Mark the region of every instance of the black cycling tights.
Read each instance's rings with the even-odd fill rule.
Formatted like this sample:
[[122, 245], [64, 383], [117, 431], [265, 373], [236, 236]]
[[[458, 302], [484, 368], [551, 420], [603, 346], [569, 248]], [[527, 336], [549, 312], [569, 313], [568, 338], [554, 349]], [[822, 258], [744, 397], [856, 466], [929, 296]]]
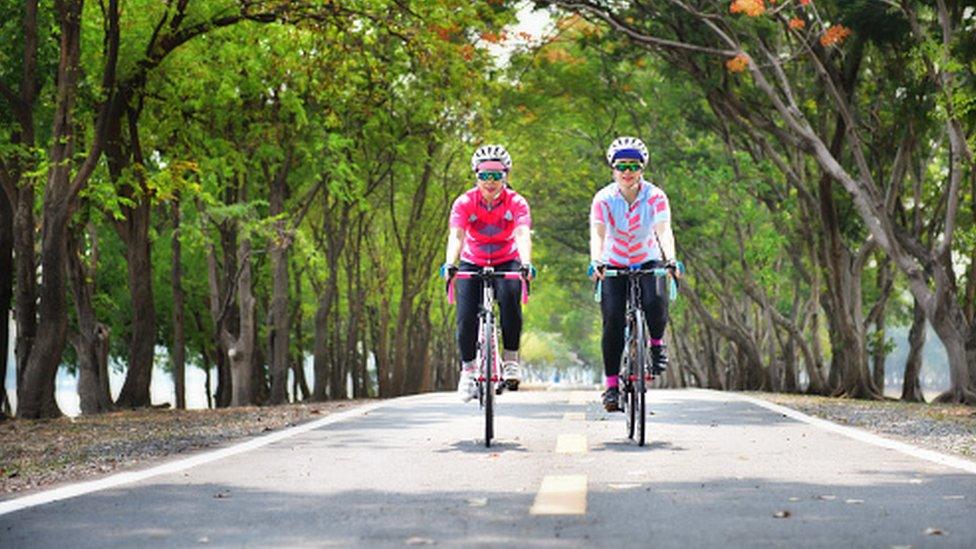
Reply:
[[[467, 362], [475, 360], [478, 335], [478, 313], [482, 298], [482, 281], [467, 279], [456, 279], [455, 285], [457, 308], [456, 318], [458, 343], [462, 361]], [[494, 281], [495, 300], [499, 305], [504, 350], [515, 351], [519, 349], [522, 324], [521, 299], [521, 280], [500, 279]], [[521, 265], [518, 261], [511, 261], [494, 266], [496, 271], [518, 271]], [[459, 271], [477, 271], [481, 268], [471, 263], [461, 262]]]
[[[602, 351], [604, 361], [605, 375], [610, 376], [618, 375], [624, 346], [624, 335], [626, 318], [626, 304], [628, 296], [628, 277], [613, 277], [604, 279], [602, 283], [601, 306], [603, 320]], [[668, 319], [668, 311], [667, 278], [648, 275], [640, 277], [642, 307], [646, 316], [650, 339], [662, 339]], [[644, 268], [653, 268], [650, 264]]]

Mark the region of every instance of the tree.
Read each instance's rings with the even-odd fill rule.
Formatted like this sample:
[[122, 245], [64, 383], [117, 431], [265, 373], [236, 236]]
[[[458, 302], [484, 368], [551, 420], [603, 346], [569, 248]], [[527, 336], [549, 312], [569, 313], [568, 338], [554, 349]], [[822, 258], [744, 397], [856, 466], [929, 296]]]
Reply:
[[[962, 30], [962, 10], [939, 2], [920, 19], [911, 4], [854, 3], [843, 7], [829, 2], [792, 4], [767, 12], [764, 2], [732, 2], [733, 13], [713, 10], [715, 6], [672, 0], [614, 9], [598, 2], [556, 1], [557, 5], [584, 13], [614, 29], [622, 37], [689, 73], [712, 74], [709, 87], [737, 106], [735, 122], [759, 136], [764, 134], [813, 161], [822, 173], [821, 184], [836, 182], [846, 191], [874, 246], [879, 246], [899, 269], [949, 351], [953, 387], [942, 400], [974, 402], [970, 370], [976, 362], [967, 355], [966, 344], [973, 322], [965, 316], [950, 259], [958, 224], [962, 182], [972, 163], [962, 116], [954, 96], [959, 77], [952, 63], [935, 63], [933, 59], [951, 60], [957, 54], [953, 47]], [[897, 149], [875, 147], [869, 138], [888, 139], [892, 133], [871, 132], [866, 112], [871, 106], [859, 92], [861, 64], [845, 64], [843, 43], [853, 29], [855, 38], [862, 32], [866, 40], [851, 40], [851, 49], [869, 45], [880, 50], [881, 71], [893, 71], [905, 60], [882, 54], [899, 37], [913, 37], [917, 45], [912, 51], [922, 70], [915, 75], [929, 90], [900, 100], [893, 89], [892, 102], [908, 101], [920, 106], [934, 99], [944, 111], [943, 135], [950, 145], [939, 155], [948, 159], [949, 177], [930, 183], [941, 186], [946, 198], [945, 209], [938, 208], [942, 237], [929, 248], [901, 224], [896, 212], [904, 178], [904, 160], [920, 141], [911, 131], [913, 124], [903, 125]], [[747, 70], [751, 79], [722, 88], [716, 86], [715, 59], [727, 58], [729, 71]], [[856, 384], [868, 383], [866, 364], [858, 357]], [[820, 15], [845, 18], [851, 27], [839, 24], [827, 27]], [[815, 125], [821, 111], [832, 113], [833, 124]], [[833, 331], [843, 337], [854, 324], [843, 316], [843, 324]], [[887, 161], [871, 163], [869, 153], [880, 153]], [[880, 22], [887, 36], [867, 30]], [[854, 49], [849, 55], [857, 60], [863, 56]], [[835, 273], [833, 282], [848, 287]], [[780, 152], [778, 164], [789, 166]]]

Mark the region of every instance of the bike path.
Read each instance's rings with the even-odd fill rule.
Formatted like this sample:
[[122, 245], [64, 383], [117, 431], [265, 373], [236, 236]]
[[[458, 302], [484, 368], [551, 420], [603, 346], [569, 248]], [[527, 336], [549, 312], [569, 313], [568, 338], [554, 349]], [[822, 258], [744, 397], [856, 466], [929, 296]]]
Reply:
[[506, 393], [498, 402], [495, 446], [483, 447], [483, 419], [474, 403], [462, 405], [453, 394], [435, 394], [389, 401], [376, 408], [236, 455], [117, 487], [0, 515], [0, 547], [261, 546], [468, 546], [581, 547], [632, 544], [660, 547], [818, 547], [838, 545], [858, 547], [976, 547], [976, 474], [856, 440], [746, 402], [734, 395], [705, 391], [651, 391], [647, 447], [640, 448], [624, 438], [623, 414], [607, 414], [597, 405], [598, 392], [537, 392]]

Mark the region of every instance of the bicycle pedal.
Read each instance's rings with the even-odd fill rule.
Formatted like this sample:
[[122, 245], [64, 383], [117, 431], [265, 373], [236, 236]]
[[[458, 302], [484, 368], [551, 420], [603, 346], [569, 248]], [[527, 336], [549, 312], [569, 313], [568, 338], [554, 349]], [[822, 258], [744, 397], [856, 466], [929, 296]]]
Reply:
[[513, 391], [518, 391], [519, 387], [519, 380], [506, 380], [504, 384], [508, 390]]

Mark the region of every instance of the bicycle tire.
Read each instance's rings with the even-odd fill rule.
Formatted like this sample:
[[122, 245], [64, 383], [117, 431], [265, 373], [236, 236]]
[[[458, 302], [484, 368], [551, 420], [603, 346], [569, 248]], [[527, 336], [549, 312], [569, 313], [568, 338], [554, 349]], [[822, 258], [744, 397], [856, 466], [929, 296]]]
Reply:
[[494, 416], [494, 389], [492, 379], [492, 372], [494, 368], [494, 342], [492, 337], [493, 326], [490, 320], [484, 324], [485, 333], [484, 331], [486, 352], [484, 358], [484, 368], [483, 372], [485, 389], [484, 393], [485, 403], [485, 447], [490, 447], [494, 434], [493, 424]]
[[635, 374], [634, 392], [636, 413], [636, 440], [639, 446], [644, 447], [646, 438], [646, 408], [645, 404], [646, 384], [646, 374], [649, 370], [646, 363], [647, 359], [645, 335], [645, 328], [643, 314], [639, 311], [636, 316], [636, 358], [634, 366]]
[[632, 370], [632, 366], [633, 362], [630, 358], [630, 342], [626, 342], [620, 372], [623, 379], [621, 385], [623, 392], [623, 397], [624, 409], [626, 420], [627, 435], [628, 439], [633, 439], [635, 428], [635, 413], [633, 383], [629, 381]]

